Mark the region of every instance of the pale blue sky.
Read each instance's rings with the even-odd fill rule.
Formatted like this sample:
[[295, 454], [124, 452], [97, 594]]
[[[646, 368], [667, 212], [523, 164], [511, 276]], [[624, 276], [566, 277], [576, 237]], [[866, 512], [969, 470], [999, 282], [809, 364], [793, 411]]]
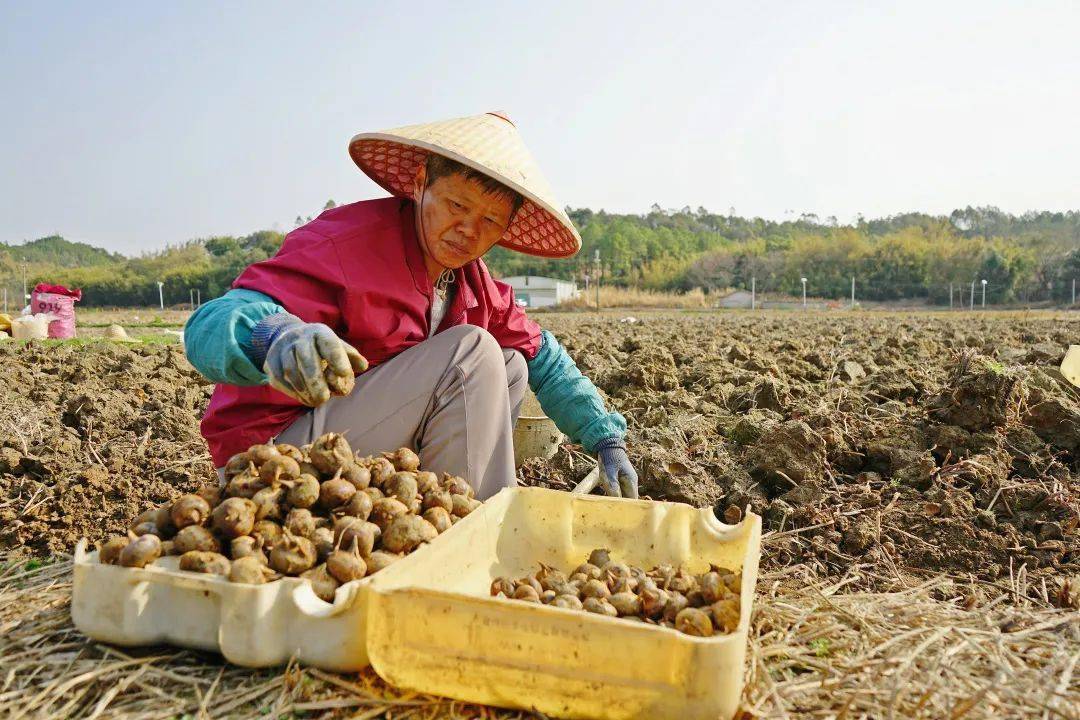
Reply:
[[774, 218], [806, 212], [846, 219], [915, 210], [942, 212], [969, 204], [994, 204], [1011, 211], [1080, 209], [1080, 2], [754, 2], [718, 3], [636, 2], [346, 3], [198, 2], [0, 2], [0, 241], [17, 242], [54, 232], [130, 254], [193, 237], [290, 227], [296, 214], [314, 214], [329, 197], [345, 202], [384, 194], [353, 167], [345, 148], [353, 133], [501, 108], [515, 120], [563, 204], [624, 212], [688, 205]]

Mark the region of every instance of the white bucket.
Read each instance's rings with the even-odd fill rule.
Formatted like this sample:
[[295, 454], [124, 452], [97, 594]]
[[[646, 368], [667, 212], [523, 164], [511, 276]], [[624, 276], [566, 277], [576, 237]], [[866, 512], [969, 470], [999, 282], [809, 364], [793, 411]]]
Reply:
[[528, 459], [538, 457], [548, 460], [556, 454], [563, 439], [563, 435], [558, 429], [553, 420], [545, 416], [523, 416], [518, 418], [513, 434], [515, 461], [515, 466], [519, 467]]
[[32, 315], [25, 315], [17, 317], [12, 320], [12, 336], [17, 340], [47, 339], [49, 335], [49, 324], [56, 319], [54, 315], [47, 313], [39, 313]]

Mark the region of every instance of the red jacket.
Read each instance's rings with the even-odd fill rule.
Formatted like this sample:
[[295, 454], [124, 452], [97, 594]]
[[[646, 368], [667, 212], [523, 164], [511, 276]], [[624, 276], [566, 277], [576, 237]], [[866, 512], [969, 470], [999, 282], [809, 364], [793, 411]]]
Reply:
[[[374, 366], [428, 338], [428, 316], [433, 290], [414, 228], [414, 204], [397, 198], [385, 198], [336, 207], [288, 235], [276, 256], [248, 267], [232, 285], [269, 295], [289, 312], [308, 322], [323, 322], [354, 347]], [[216, 466], [220, 467], [233, 455], [282, 432], [309, 408], [269, 386], [241, 386], [218, 384], [200, 426]], [[487, 329], [504, 348], [520, 350], [528, 360], [534, 358], [541, 346], [541, 328], [516, 306], [511, 287], [492, 278], [480, 258], [455, 271], [454, 297], [438, 330], [468, 323]]]

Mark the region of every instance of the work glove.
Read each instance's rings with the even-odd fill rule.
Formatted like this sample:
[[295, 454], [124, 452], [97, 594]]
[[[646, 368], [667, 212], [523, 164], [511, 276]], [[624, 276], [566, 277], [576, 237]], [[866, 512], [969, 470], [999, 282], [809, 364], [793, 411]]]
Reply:
[[637, 474], [628, 457], [624, 440], [616, 435], [600, 440], [595, 449], [598, 453], [598, 460], [601, 471], [602, 487], [608, 496], [638, 499], [638, 479]]
[[[367, 368], [367, 362], [356, 349], [342, 340], [326, 325], [319, 323], [304, 323], [294, 316], [272, 316], [273, 322], [262, 321], [253, 333], [252, 345], [266, 347], [264, 370], [272, 387], [310, 407], [317, 407], [330, 400], [331, 390], [327, 382], [327, 374], [350, 379]], [[266, 323], [270, 327], [261, 327]]]

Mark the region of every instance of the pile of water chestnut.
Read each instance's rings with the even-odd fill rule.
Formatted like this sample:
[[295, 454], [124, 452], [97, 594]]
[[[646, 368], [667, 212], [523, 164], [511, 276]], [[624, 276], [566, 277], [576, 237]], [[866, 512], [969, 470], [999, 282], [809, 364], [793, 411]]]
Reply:
[[262, 584], [287, 575], [308, 579], [319, 598], [331, 603], [339, 585], [376, 573], [438, 536], [480, 506], [470, 485], [461, 477], [421, 470], [419, 456], [408, 447], [374, 456], [357, 456], [342, 434], [327, 433], [309, 445], [266, 444], [254, 446], [232, 457], [224, 468], [225, 485], [212, 484], [139, 515], [130, 524], [127, 537], [112, 537], [99, 547], [99, 562], [130, 567], [146, 567], [164, 555], [179, 555], [179, 570], [220, 575], [235, 583]]
[[498, 577], [491, 583], [490, 592], [493, 596], [593, 613], [615, 618], [667, 627], [692, 636], [704, 637], [734, 632], [738, 626], [740, 617], [741, 574], [715, 566], [700, 574], [691, 574], [681, 567], [659, 565], [648, 571], [614, 560], [607, 549], [595, 549], [586, 560], [568, 573], [542, 564], [533, 574], [517, 579]]

